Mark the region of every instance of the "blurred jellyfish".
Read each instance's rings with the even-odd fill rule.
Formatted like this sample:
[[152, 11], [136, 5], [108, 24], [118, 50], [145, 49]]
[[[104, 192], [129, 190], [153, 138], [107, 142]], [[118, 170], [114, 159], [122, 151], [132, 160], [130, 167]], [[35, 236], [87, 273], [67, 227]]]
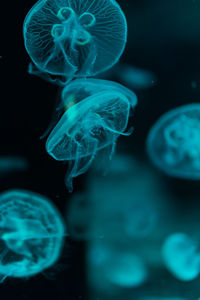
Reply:
[[174, 233], [168, 236], [163, 245], [162, 250], [162, 254], [165, 265], [170, 272], [178, 279], [184, 281], [190, 281], [194, 279], [199, 275], [200, 269], [200, 256], [197, 252], [197, 246], [195, 242], [187, 235], [183, 233]]
[[[91, 229], [93, 216], [95, 213], [93, 210], [93, 203], [89, 197], [86, 194], [82, 193], [75, 193], [70, 200], [70, 204], [67, 208], [66, 216], [69, 229], [70, 236], [74, 239], [82, 240], [80, 239], [88, 240], [88, 238], [93, 238], [97, 236], [97, 234], [93, 235], [92, 234]], [[100, 235], [102, 233], [99, 233], [99, 237]]]
[[65, 229], [63, 221], [56, 207], [46, 198], [33, 192], [22, 190], [11, 190], [5, 192], [0, 195], [0, 254], [0, 275], [4, 280], [7, 276], [16, 277], [27, 277], [32, 276], [40, 272], [54, 264], [59, 257], [63, 243], [63, 238], [65, 234]]
[[146, 168], [126, 155], [114, 155], [108, 176], [102, 176], [102, 174], [90, 171], [86, 191], [83, 193], [75, 193], [71, 198], [66, 213], [67, 222], [71, 236], [76, 239], [89, 241], [96, 239], [120, 240], [121, 243], [129, 241], [132, 243], [140, 243], [147, 238], [158, 235], [163, 236], [163, 227], [158, 225], [162, 224], [169, 206], [164, 203], [167, 199], [164, 187], [157, 177]]
[[75, 76], [92, 76], [109, 68], [118, 61], [124, 50], [127, 38], [127, 25], [125, 17], [120, 7], [115, 0], [90, 0], [86, 1], [80, 0], [40, 0], [34, 5], [25, 18], [23, 31], [26, 50], [37, 68], [42, 72], [46, 72], [53, 75], [59, 75], [71, 78]]
[[116, 66], [116, 75], [120, 82], [129, 87], [135, 89], [147, 89], [153, 86], [154, 86], [157, 81], [157, 79], [153, 73], [149, 71], [134, 67], [130, 65], [122, 64], [120, 64]]
[[28, 169], [28, 162], [24, 157], [14, 156], [0, 156], [0, 176], [1, 176], [14, 172], [24, 171]]
[[142, 258], [135, 254], [131, 252], [117, 249], [113, 247], [100, 242], [91, 242], [88, 247], [87, 260], [88, 260], [87, 264], [91, 265], [90, 267], [94, 271], [90, 274], [102, 287], [108, 286], [110, 289], [112, 285], [121, 288], [128, 288], [140, 286], [142, 284], [147, 280], [148, 274], [147, 268]]
[[200, 180], [200, 104], [188, 104], [190, 105], [185, 105], [168, 112], [159, 119], [150, 131], [147, 140], [147, 151], [153, 163], [159, 168], [169, 175], [176, 177], [195, 180]]
[[176, 297], [162, 297], [154, 296], [150, 296], [148, 297], [143, 297], [139, 299], [142, 300], [187, 300], [186, 298]]
[[76, 104], [71, 103], [72, 99], [70, 91], [71, 86], [73, 86], [74, 100], [76, 99], [76, 91], [74, 88], [78, 85], [76, 80], [63, 91], [62, 101], [66, 101], [65, 106], [67, 107], [66, 111], [48, 137], [46, 144], [46, 150], [53, 158], [57, 160], [70, 162], [70, 170], [66, 178], [66, 187], [72, 192], [72, 179], [77, 176], [86, 172], [90, 166], [97, 152], [108, 147], [111, 147], [110, 158], [114, 152], [117, 139], [120, 135], [131, 135], [132, 129], [125, 133], [129, 121], [130, 110], [134, 108], [137, 103], [137, 99], [134, 93], [127, 89], [122, 87], [118, 84], [110, 82], [98, 80], [94, 80], [95, 84], [90, 84], [91, 80], [77, 81], [82, 83], [81, 87], [88, 82], [88, 89], [89, 95], [84, 93], [80, 88], [77, 91], [84, 98]]

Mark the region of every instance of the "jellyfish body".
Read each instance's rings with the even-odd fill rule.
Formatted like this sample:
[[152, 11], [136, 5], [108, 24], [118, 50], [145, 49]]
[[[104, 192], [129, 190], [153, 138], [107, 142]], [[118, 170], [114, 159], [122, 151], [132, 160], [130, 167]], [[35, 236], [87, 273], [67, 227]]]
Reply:
[[60, 255], [63, 243], [63, 238], [65, 234], [65, 227], [60, 215], [56, 208], [45, 197], [29, 191], [21, 190], [9, 190], [0, 195], [0, 245], [1, 249], [0, 262], [0, 275], [5, 277], [9, 276], [14, 277], [27, 277], [32, 276], [40, 272], [54, 264]]
[[109, 92], [111, 91], [120, 93], [127, 97], [128, 101], [129, 101], [131, 106], [134, 107], [137, 103], [137, 98], [135, 94], [129, 89], [118, 83], [112, 81], [100, 79], [86, 78], [82, 79], [77, 79], [71, 82], [70, 84], [66, 85], [62, 92], [61, 101], [61, 108], [65, 108], [66, 109], [75, 104], [88, 97], [96, 94], [102, 92]]
[[3, 175], [9, 174], [15, 172], [26, 171], [28, 168], [28, 162], [26, 159], [26, 158], [18, 156], [10, 156], [4, 155], [6, 156], [0, 156], [0, 176], [5, 176]]
[[149, 133], [147, 140], [147, 150], [151, 160], [157, 167], [169, 175], [180, 178], [196, 180], [200, 180], [200, 104], [189, 104], [170, 111], [161, 117], [152, 128]]
[[122, 288], [127, 288], [136, 287], [141, 285], [147, 280], [148, 276], [148, 270], [143, 258], [131, 252], [122, 250], [116, 250], [116, 248], [106, 244], [99, 242], [95, 242], [90, 244], [88, 255], [88, 264], [92, 264], [94, 272], [93, 276], [98, 276], [97, 280], [102, 285], [109, 286], [110, 289], [112, 285]]
[[[128, 124], [130, 109], [136, 105], [137, 101], [136, 95], [129, 90], [129, 96], [132, 95], [130, 98], [124, 94], [117, 88], [103, 90], [103, 88], [98, 91], [92, 92], [90, 96], [73, 105], [68, 108], [48, 137], [46, 144], [46, 150], [54, 159], [62, 161], [69, 161], [73, 164], [71, 170], [66, 178], [66, 184], [69, 190], [72, 190], [72, 178], [77, 176], [86, 172], [93, 160], [97, 152], [109, 146], [112, 147], [110, 157], [111, 157], [113, 153], [117, 138], [121, 135], [129, 135], [132, 131], [124, 133]], [[112, 82], [109, 86], [112, 87]]]
[[60, 75], [65, 77], [82, 76], [91, 76], [107, 69], [116, 63], [123, 52], [126, 43], [127, 35], [127, 26], [125, 17], [119, 5], [113, 0], [89, 0], [85, 1], [81, 0], [39, 0], [32, 8], [27, 15], [24, 22], [24, 39], [26, 49], [34, 64], [40, 71], [55, 75]]
[[178, 279], [184, 281], [190, 281], [194, 279], [199, 275], [200, 269], [200, 256], [197, 252], [197, 246], [193, 240], [187, 235], [183, 233], [174, 233], [167, 237], [163, 245], [162, 250], [162, 254], [165, 265], [170, 272]]
[[122, 64], [117, 64], [116, 67], [117, 74], [116, 75], [120, 82], [131, 88], [136, 89], [146, 89], [150, 88], [155, 84], [157, 80], [155, 75], [151, 72], [150, 71], [137, 68], [130, 65]]

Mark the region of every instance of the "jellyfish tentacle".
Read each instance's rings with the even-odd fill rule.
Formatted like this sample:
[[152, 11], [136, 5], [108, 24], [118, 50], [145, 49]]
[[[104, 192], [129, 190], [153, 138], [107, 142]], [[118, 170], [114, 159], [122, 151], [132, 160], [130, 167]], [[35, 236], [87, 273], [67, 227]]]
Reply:
[[73, 191], [73, 186], [72, 182], [73, 178], [78, 176], [86, 172], [94, 159], [97, 151], [98, 145], [98, 140], [94, 138], [91, 137], [90, 140], [90, 145], [92, 141], [92, 144], [93, 150], [90, 156], [88, 156], [85, 158], [81, 157], [81, 146], [82, 148], [81, 142], [78, 146], [77, 144], [76, 156], [75, 160], [71, 161], [70, 160], [71, 170], [68, 170], [65, 181], [67, 187], [70, 193], [71, 192]]

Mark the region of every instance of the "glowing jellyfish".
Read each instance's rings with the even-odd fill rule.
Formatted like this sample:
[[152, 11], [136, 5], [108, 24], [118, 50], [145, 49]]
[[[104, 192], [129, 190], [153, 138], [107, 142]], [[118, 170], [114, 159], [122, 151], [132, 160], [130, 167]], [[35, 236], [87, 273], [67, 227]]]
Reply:
[[190, 281], [194, 279], [199, 275], [200, 269], [200, 256], [197, 252], [197, 246], [195, 242], [187, 235], [183, 233], [174, 233], [167, 237], [164, 243], [162, 248], [162, 252], [163, 258], [165, 265], [172, 274], [178, 279], [184, 281]]
[[46, 72], [53, 75], [60, 75], [65, 77], [82, 76], [91, 76], [109, 68], [117, 62], [124, 50], [127, 38], [127, 25], [125, 17], [120, 7], [115, 0], [89, 0], [85, 1], [81, 0], [39, 0], [32, 8], [27, 15], [24, 24], [24, 36], [25, 46], [28, 53], [36, 67], [42, 72]]
[[0, 195], [0, 254], [0, 274], [3, 280], [8, 276], [17, 277], [27, 277], [32, 276], [40, 272], [54, 264], [60, 255], [63, 243], [63, 238], [65, 234], [65, 229], [64, 224], [58, 211], [54, 205], [46, 198], [33, 192], [22, 190], [9, 190]]
[[113, 247], [111, 247], [102, 243], [97, 243], [95, 242], [90, 245], [88, 253], [88, 264], [92, 264], [94, 273], [90, 276], [96, 276], [95, 273], [97, 274], [98, 278], [98, 282], [104, 283], [105, 285], [109, 284], [124, 288], [128, 288], [135, 287], [139, 286], [145, 282], [148, 277], [148, 272], [145, 263], [141, 257], [131, 252], [117, 250]]
[[200, 104], [188, 104], [190, 105], [185, 105], [168, 112], [159, 119], [150, 131], [147, 140], [147, 148], [149, 156], [154, 164], [169, 175], [176, 177], [196, 180], [200, 179]]
[[119, 77], [120, 82], [126, 85], [131, 88], [136, 89], [145, 89], [150, 88], [153, 86], [154, 86], [157, 81], [156, 76], [151, 72], [147, 70], [140, 69], [130, 65], [123, 64], [120, 64], [116, 65], [116, 75], [118, 79]]
[[[71, 162], [71, 169], [66, 178], [66, 184], [69, 190], [72, 191], [72, 179], [77, 176], [87, 171], [95, 156], [98, 151], [110, 146], [111, 150], [110, 159], [114, 151], [117, 138], [121, 135], [131, 135], [132, 129], [126, 133], [125, 133], [128, 123], [131, 108], [132, 110], [138, 101], [134, 93], [125, 88], [121, 88], [121, 85], [110, 82], [98, 80], [94, 80], [95, 89], [88, 83], [88, 89], [92, 88], [90, 93], [83, 96], [86, 97], [76, 104], [70, 102], [70, 107], [69, 104], [69, 96], [71, 102], [71, 92], [66, 92], [66, 89], [71, 91], [69, 87], [73, 86], [73, 93], [75, 93], [74, 99], [76, 99], [76, 91], [74, 88], [81, 82], [87, 86], [87, 82], [94, 82], [91, 80], [78, 80], [67, 86], [63, 93], [63, 99], [67, 99], [67, 103], [65, 103], [67, 109], [49, 136], [46, 143], [46, 150], [54, 159], [62, 161], [67, 161]], [[77, 93], [82, 94], [82, 90], [78, 88]]]
[[0, 176], [3, 175], [10, 174], [8, 173], [15, 172], [24, 171], [28, 169], [28, 162], [24, 157], [14, 156], [0, 156]]

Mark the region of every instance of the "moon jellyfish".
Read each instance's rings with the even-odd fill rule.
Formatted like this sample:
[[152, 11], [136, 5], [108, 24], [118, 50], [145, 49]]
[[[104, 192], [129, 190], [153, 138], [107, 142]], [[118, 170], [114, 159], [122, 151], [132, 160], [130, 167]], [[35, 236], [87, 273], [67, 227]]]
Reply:
[[183, 233], [174, 233], [167, 237], [163, 245], [162, 250], [162, 254], [165, 265], [170, 272], [178, 279], [184, 281], [190, 281], [194, 279], [199, 275], [200, 269], [200, 256], [197, 252], [197, 246], [195, 242], [187, 235]]
[[126, 19], [120, 7], [115, 0], [89, 0], [85, 1], [81, 0], [40, 0], [34, 5], [25, 18], [23, 30], [25, 46], [30, 57], [37, 68], [42, 72], [46, 72], [53, 75], [58, 75], [71, 78], [75, 76], [92, 76], [109, 68], [118, 61], [124, 50], [127, 38], [127, 26]]
[[114, 247], [99, 243], [94, 242], [89, 245], [88, 254], [87, 252], [88, 260], [87, 265], [91, 265], [93, 271], [90, 275], [97, 283], [102, 285], [107, 286], [112, 289], [112, 285], [121, 288], [128, 288], [135, 287], [139, 286], [145, 282], [148, 276], [147, 268], [142, 258], [139, 256], [129, 251], [119, 250]]
[[64, 224], [58, 211], [50, 201], [45, 197], [29, 191], [21, 190], [12, 190], [4, 192], [0, 196], [0, 254], [0, 275], [4, 280], [7, 276], [16, 277], [27, 277], [32, 276], [40, 272], [54, 264], [59, 257], [63, 243], [63, 238], [65, 234], [65, 229]]
[[[94, 159], [97, 152], [111, 146], [110, 159], [114, 151], [117, 139], [121, 135], [131, 135], [132, 129], [125, 133], [128, 123], [131, 108], [132, 110], [138, 101], [135, 94], [129, 90], [111, 82], [106, 82], [99, 80], [94, 80], [94, 86], [89, 84], [93, 80], [77, 80], [63, 90], [62, 101], [66, 100], [67, 109], [49, 136], [46, 143], [46, 151], [55, 159], [61, 161], [70, 161], [70, 170], [66, 178], [66, 185], [71, 192], [72, 190], [72, 180], [73, 178], [86, 172]], [[76, 94], [81, 92], [81, 94], [84, 98], [76, 104], [71, 103], [69, 107], [69, 96], [71, 102], [71, 87], [73, 87], [74, 99], [76, 99]], [[89, 93], [84, 94], [81, 88], [85, 85], [88, 87], [84, 90]], [[79, 83], [82, 83], [79, 89], [74, 89]]]
[[131, 88], [136, 89], [145, 89], [150, 88], [155, 85], [156, 81], [157, 81], [156, 77], [152, 72], [138, 68], [134, 67], [130, 65], [122, 64], [118, 64], [120, 65], [116, 65], [116, 75], [118, 79], [119, 77], [120, 82], [121, 82]]
[[200, 104], [188, 104], [190, 105], [185, 105], [170, 111], [163, 115], [150, 130], [147, 140], [147, 148], [149, 156], [154, 164], [169, 175], [176, 177], [195, 180], [200, 180]]
[[0, 156], [0, 176], [5, 176], [3, 175], [9, 174], [13, 172], [15, 172], [24, 171], [28, 169], [28, 162], [24, 157], [14, 156]]

